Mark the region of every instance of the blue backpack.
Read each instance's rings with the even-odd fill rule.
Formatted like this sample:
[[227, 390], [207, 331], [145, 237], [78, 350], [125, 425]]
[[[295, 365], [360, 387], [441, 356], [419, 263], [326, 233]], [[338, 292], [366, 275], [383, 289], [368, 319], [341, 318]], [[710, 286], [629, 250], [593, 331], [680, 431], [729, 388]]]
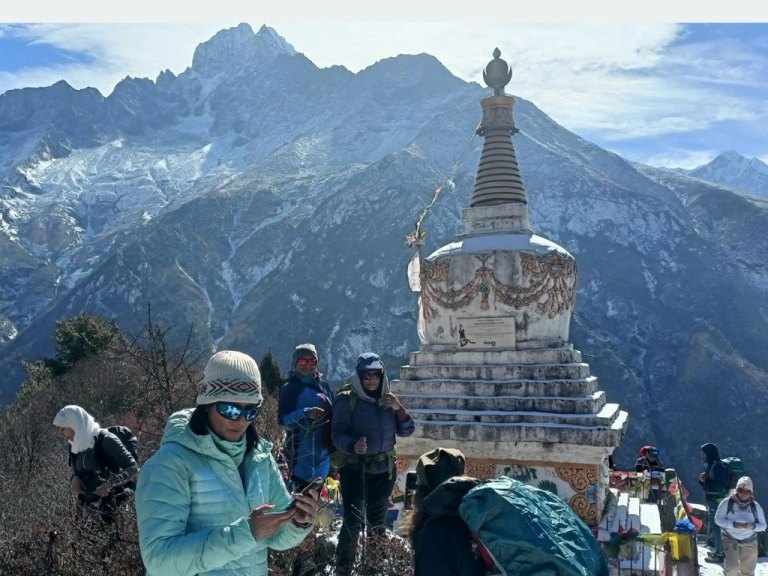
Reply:
[[470, 490], [463, 498], [459, 508], [459, 514], [489, 554], [501, 574], [508, 576], [608, 576], [609, 572], [605, 554], [590, 529], [563, 500], [551, 492], [528, 485], [509, 477], [502, 476], [485, 482]]

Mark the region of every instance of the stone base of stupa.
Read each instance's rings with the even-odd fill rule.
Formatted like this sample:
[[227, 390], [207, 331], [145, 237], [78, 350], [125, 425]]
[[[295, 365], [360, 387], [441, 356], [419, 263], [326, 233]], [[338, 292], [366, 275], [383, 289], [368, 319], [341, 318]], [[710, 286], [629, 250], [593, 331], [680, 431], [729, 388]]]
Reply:
[[419, 455], [439, 446], [461, 449], [467, 459], [467, 474], [484, 479], [505, 475], [559, 494], [590, 527], [599, 522], [608, 493], [608, 457], [620, 442], [627, 424], [627, 414], [616, 404], [606, 403], [604, 392], [597, 390], [597, 378], [589, 374], [589, 366], [581, 361], [581, 353], [569, 347], [523, 350], [469, 350], [421, 351], [412, 353], [409, 365], [401, 367], [400, 380], [392, 380], [392, 390], [408, 408], [416, 423], [416, 432], [411, 438], [398, 438], [398, 478], [393, 496], [396, 502], [403, 496], [406, 472], [414, 470]]

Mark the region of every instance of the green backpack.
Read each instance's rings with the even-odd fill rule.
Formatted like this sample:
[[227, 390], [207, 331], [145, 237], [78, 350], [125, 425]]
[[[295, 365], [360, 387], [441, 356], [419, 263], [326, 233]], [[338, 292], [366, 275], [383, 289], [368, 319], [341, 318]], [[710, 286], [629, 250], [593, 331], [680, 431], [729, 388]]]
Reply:
[[728, 483], [727, 487], [730, 489], [735, 489], [739, 478], [746, 475], [745, 467], [742, 458], [735, 456], [722, 458], [721, 460], [725, 466], [728, 472]]

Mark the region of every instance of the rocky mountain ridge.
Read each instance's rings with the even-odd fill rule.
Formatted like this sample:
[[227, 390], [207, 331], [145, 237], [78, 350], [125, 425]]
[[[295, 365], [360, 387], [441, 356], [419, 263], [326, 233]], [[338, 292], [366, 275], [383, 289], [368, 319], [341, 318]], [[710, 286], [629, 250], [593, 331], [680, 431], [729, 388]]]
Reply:
[[[50, 338], [54, 321], [85, 309], [114, 319], [128, 331], [139, 329], [151, 303], [154, 317], [181, 338], [194, 324], [198, 346], [240, 349], [260, 358], [269, 348], [286, 364], [294, 344], [313, 340], [321, 351], [321, 367], [335, 383], [345, 379], [358, 353], [371, 349], [383, 354], [393, 375], [417, 347], [416, 296], [409, 288], [404, 270], [413, 253], [404, 240], [439, 185], [444, 189], [425, 221], [426, 255], [461, 232], [460, 211], [468, 205], [482, 141], [475, 133], [485, 89], [452, 76], [436, 59], [426, 54], [385, 59], [355, 75], [340, 67], [319, 69], [266, 26], [255, 33], [246, 25], [220, 32], [197, 49], [192, 67], [177, 76], [163, 72], [155, 81], [126, 78], [107, 99], [91, 89], [75, 91], [62, 82], [48, 88], [12, 91], [0, 96], [0, 364], [5, 373], [1, 396], [8, 402], [23, 377], [18, 361], [53, 354]], [[659, 446], [663, 462], [680, 468], [690, 486], [695, 485], [699, 445], [712, 440], [727, 454], [737, 451], [765, 478], [758, 445], [745, 447], [737, 422], [751, 421], [756, 439], [766, 428], [768, 361], [764, 356], [766, 318], [765, 201], [682, 174], [633, 164], [563, 129], [527, 100], [517, 98], [514, 113], [520, 133], [513, 138], [536, 232], [559, 243], [577, 257], [580, 279], [571, 337], [610, 399], [630, 412], [630, 426], [616, 459], [631, 464], [637, 448], [649, 442]]]
[[731, 150], [721, 154], [708, 163], [691, 170], [675, 169], [676, 172], [688, 175], [710, 183], [718, 184], [730, 189], [768, 199], [768, 165], [756, 158], [747, 159], [735, 151]]

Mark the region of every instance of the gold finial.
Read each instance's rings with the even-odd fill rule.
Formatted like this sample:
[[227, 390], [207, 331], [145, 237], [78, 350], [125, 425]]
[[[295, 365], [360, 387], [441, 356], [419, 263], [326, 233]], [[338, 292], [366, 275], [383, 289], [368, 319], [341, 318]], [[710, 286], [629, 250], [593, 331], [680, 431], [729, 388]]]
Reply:
[[512, 77], [512, 70], [509, 66], [506, 61], [500, 58], [501, 53], [497, 46], [493, 53], [494, 58], [486, 67], [483, 73], [483, 79], [487, 86], [494, 89], [494, 95], [500, 95], [504, 94], [504, 88], [510, 81]]

